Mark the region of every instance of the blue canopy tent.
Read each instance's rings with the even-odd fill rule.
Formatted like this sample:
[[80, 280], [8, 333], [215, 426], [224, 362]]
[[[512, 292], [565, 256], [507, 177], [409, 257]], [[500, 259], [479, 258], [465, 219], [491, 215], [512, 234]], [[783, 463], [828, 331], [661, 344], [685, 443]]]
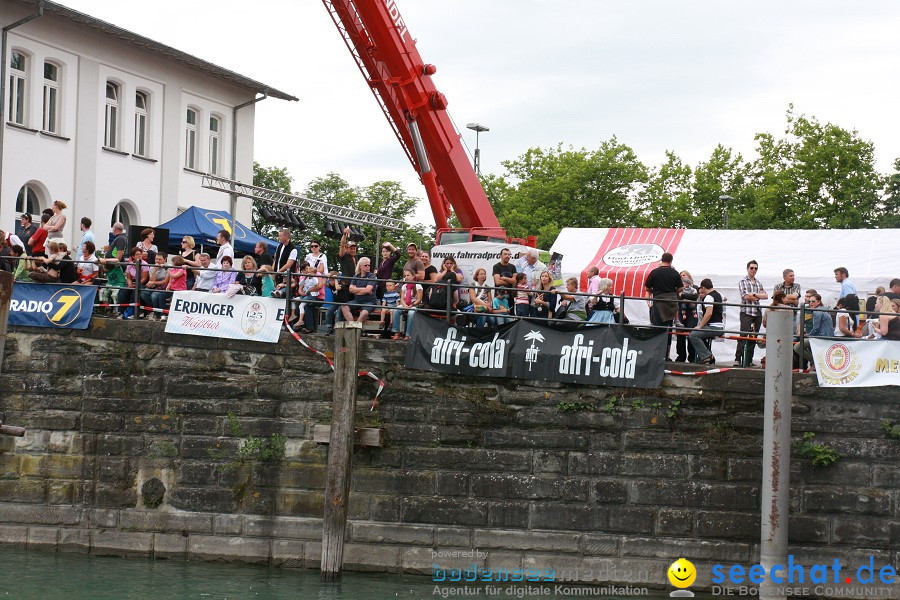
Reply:
[[[231, 231], [232, 227], [232, 217], [225, 211], [199, 208], [192, 206], [184, 212], [158, 227], [169, 229], [169, 239], [176, 244], [184, 235], [193, 237], [197, 245], [216, 245], [216, 237], [219, 231], [223, 229]], [[254, 252], [255, 246], [258, 242], [264, 242], [267, 246], [269, 254], [274, 254], [279, 243], [259, 235], [238, 221], [235, 221], [232, 233], [231, 243], [237, 252], [250, 254]]]

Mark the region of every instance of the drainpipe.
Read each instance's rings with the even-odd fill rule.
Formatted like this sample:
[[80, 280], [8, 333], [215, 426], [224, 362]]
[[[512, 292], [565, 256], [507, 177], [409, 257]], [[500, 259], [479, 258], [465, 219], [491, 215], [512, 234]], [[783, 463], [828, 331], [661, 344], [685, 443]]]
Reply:
[[[7, 71], [9, 67], [9, 62], [7, 57], [8, 45], [8, 32], [36, 18], [43, 16], [45, 3], [44, 0], [39, 0], [36, 13], [3, 27], [2, 32], [2, 54], [0, 70], [0, 106], [6, 107], [6, 97]], [[4, 109], [4, 113], [0, 122], [0, 190], [2, 190], [2, 179], [3, 171], [2, 166], [4, 151], [5, 125], [7, 120], [6, 109]], [[2, 194], [0, 194], [0, 204], [2, 204]]]
[[[263, 96], [238, 105], [233, 108], [232, 129], [231, 175], [231, 180], [236, 181], [237, 143], [237, 114], [239, 109], [252, 105], [268, 98], [268, 90], [264, 89]], [[232, 218], [232, 238], [231, 242], [233, 247], [235, 244], [234, 234], [236, 230], [236, 211], [237, 195], [233, 190], [230, 194], [230, 211]], [[232, 190], [235, 188], [232, 183]]]

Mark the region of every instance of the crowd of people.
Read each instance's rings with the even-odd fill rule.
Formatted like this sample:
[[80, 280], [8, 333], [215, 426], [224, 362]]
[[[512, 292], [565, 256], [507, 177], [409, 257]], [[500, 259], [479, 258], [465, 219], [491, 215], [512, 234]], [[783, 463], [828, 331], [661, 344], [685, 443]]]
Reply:
[[[16, 280], [49, 283], [100, 285], [99, 304], [112, 306], [104, 311], [125, 320], [134, 317], [136, 303], [152, 310], [147, 318], [165, 320], [167, 304], [175, 291], [192, 290], [230, 296], [237, 294], [290, 299], [288, 321], [306, 333], [316, 330], [319, 311], [328, 333], [338, 320], [365, 322], [376, 314], [384, 337], [407, 340], [417, 311], [447, 316], [457, 326], [481, 328], [500, 325], [517, 318], [580, 321], [596, 324], [628, 323], [610, 279], [601, 276], [596, 266], [587, 270], [587, 291], [579, 292], [579, 280], [571, 276], [559, 287], [533, 247], [514, 260], [509, 249], [502, 250], [490, 273], [479, 267], [469, 281], [452, 256], [433, 266], [430, 252], [410, 242], [403, 251], [387, 241], [380, 246], [381, 259], [375, 270], [369, 257], [357, 257], [358, 246], [345, 229], [332, 270], [318, 240], [312, 240], [302, 261], [288, 229], [280, 229], [274, 257], [262, 241], [237, 265], [229, 231], [218, 231], [216, 255], [196, 251], [193, 237], [183, 236], [179, 252], [160, 251], [154, 243], [154, 229], [144, 228], [136, 245], [129, 249], [123, 223], [114, 223], [107, 244], [99, 253], [90, 218], [80, 219], [81, 239], [72, 251], [60, 234], [66, 222], [65, 203], [58, 201], [41, 215], [37, 226], [31, 214], [22, 214], [14, 234], [0, 231], [0, 269], [12, 271]], [[892, 280], [887, 289], [879, 287], [863, 307], [846, 267], [833, 270], [842, 292], [833, 312], [823, 311], [821, 296], [812, 288], [803, 293], [790, 268], [769, 294], [757, 277], [758, 263], [747, 262], [747, 276], [739, 281], [739, 334], [734, 364], [750, 365], [768, 312], [774, 306], [805, 307], [803, 322], [795, 311], [798, 342], [795, 352], [809, 358], [809, 336], [900, 339], [900, 279]], [[715, 363], [709, 341], [724, 334], [726, 300], [706, 277], [697, 286], [690, 272], [672, 268], [673, 255], [664, 253], [659, 267], [649, 273], [644, 285], [651, 325], [667, 328], [676, 339], [676, 362]]]
[[[834, 268], [835, 281], [840, 285], [840, 294], [834, 308], [830, 310], [823, 306], [821, 295], [812, 287], [803, 293], [792, 269], [783, 269], [781, 281], [773, 287], [770, 304], [763, 306], [761, 301], [771, 298], [763, 285], [757, 278], [758, 262], [752, 259], [746, 264], [747, 275], [738, 282], [739, 330], [735, 352], [735, 366], [752, 366], [756, 348], [762, 339], [759, 335], [765, 326], [768, 311], [778, 307], [804, 308], [793, 312], [796, 337], [794, 348], [797, 364], [801, 356], [808, 362], [812, 361], [809, 337], [844, 337], [900, 340], [900, 279], [891, 279], [888, 289], [879, 286], [863, 305], [846, 266]], [[689, 271], [678, 271], [672, 267], [673, 256], [666, 252], [661, 259], [661, 264], [648, 275], [645, 286], [651, 324], [685, 335], [677, 336], [675, 361], [714, 365], [715, 359], [708, 342], [725, 334], [725, 300], [707, 277], [697, 287]], [[668, 359], [672, 334], [666, 350]]]

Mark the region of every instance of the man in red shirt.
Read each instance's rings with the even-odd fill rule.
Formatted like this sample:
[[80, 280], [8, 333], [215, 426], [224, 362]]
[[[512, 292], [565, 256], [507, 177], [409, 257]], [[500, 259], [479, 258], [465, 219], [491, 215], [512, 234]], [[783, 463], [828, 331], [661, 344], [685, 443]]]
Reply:
[[50, 220], [50, 216], [44, 213], [41, 218], [41, 225], [27, 242], [32, 251], [32, 256], [39, 257], [46, 257], [45, 244], [48, 235], [47, 224]]

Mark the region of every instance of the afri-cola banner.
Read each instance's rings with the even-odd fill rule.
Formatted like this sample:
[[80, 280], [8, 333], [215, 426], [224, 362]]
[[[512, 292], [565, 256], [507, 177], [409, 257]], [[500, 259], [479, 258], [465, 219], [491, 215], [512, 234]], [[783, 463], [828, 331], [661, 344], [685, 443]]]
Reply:
[[272, 298], [238, 295], [229, 298], [224, 294], [215, 294], [203, 292], [186, 291], [175, 293], [171, 301], [170, 310], [165, 331], [169, 333], [197, 335], [211, 337], [252, 340], [262, 342], [274, 343], [278, 341], [284, 315], [285, 301]]
[[666, 332], [615, 325], [565, 325], [565, 329], [555, 329], [541, 323], [521, 320], [496, 330], [481, 330], [452, 327], [440, 320], [419, 314], [414, 321], [405, 361], [405, 367], [457, 374], [626, 387], [657, 388], [663, 380]]
[[823, 387], [868, 387], [894, 385], [900, 385], [900, 341], [888, 340], [861, 340], [856, 339], [838, 340], [825, 340], [812, 338], [810, 342], [819, 385]]
[[89, 326], [97, 290], [94, 285], [68, 285], [23, 283], [17, 282], [13, 284], [8, 321], [9, 325], [85, 329]]

